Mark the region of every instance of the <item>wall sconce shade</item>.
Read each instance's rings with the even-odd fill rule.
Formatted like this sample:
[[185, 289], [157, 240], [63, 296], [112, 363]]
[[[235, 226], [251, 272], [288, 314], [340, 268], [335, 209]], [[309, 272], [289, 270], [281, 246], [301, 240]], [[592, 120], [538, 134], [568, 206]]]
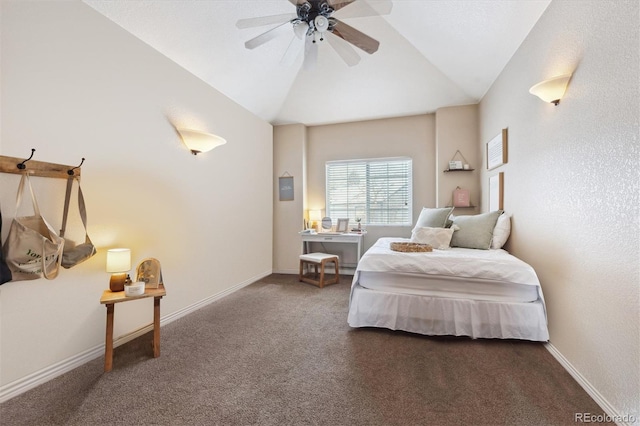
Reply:
[[127, 272], [131, 270], [131, 251], [127, 248], [117, 248], [115, 249], [111, 249], [107, 251], [106, 268], [106, 272], [112, 273], [110, 281], [110, 291], [123, 291], [127, 275]]
[[571, 78], [571, 74], [566, 74], [543, 81], [531, 87], [529, 92], [546, 102], [552, 103], [557, 106], [564, 94], [569, 80]]
[[183, 141], [192, 153], [194, 155], [204, 152], [208, 152], [218, 146], [225, 144], [227, 141], [223, 138], [209, 133], [188, 129], [177, 129]]

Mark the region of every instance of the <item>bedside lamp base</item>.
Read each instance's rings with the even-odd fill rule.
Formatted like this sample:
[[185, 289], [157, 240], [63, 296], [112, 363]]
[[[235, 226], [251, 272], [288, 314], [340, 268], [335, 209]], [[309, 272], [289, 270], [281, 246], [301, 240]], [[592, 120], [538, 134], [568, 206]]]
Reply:
[[126, 280], [127, 274], [125, 273], [116, 273], [111, 275], [110, 284], [109, 282], [109, 287], [112, 292], [117, 292], [124, 291], [124, 285]]

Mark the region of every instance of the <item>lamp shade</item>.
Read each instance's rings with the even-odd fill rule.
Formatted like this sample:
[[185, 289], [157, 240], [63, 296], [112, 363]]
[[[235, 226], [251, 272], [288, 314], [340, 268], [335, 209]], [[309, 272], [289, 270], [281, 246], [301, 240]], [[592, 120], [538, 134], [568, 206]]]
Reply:
[[557, 105], [564, 94], [569, 80], [572, 74], [566, 74], [543, 81], [531, 87], [529, 92], [546, 102], [553, 103]]
[[107, 250], [106, 272], [115, 273], [122, 273], [131, 270], [131, 253], [130, 249], [126, 248], [118, 248], [114, 249]]
[[194, 155], [204, 152], [207, 152], [218, 146], [225, 144], [227, 141], [223, 138], [209, 133], [188, 129], [177, 129], [184, 143]]
[[320, 210], [309, 210], [309, 220], [313, 222], [321, 221], [322, 219], [322, 215]]

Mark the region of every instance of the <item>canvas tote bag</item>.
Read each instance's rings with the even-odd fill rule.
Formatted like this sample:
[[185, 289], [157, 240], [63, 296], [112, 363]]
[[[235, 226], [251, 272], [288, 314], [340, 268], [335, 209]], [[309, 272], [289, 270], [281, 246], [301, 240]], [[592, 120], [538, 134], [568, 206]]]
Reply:
[[[3, 284], [12, 280], [12, 276], [11, 272], [6, 263], [2, 251], [0, 251], [0, 284]], [[2, 216], [0, 211], [0, 233], [1, 235], [2, 223]]]
[[[83, 262], [97, 253], [96, 249], [88, 235], [87, 228], [87, 219], [85, 203], [79, 180], [78, 181], [78, 203], [80, 215], [85, 233], [85, 239], [84, 243], [76, 245], [76, 243], [67, 238], [65, 238], [61, 265], [65, 268], [70, 268]], [[72, 187], [74, 179], [70, 177], [67, 182], [62, 227], [60, 233], [60, 237], [64, 237], [68, 215]]]
[[[47, 279], [53, 279], [58, 275], [62, 258], [64, 239], [58, 236], [54, 230], [41, 215], [28, 175], [24, 174], [21, 178], [16, 199], [16, 215], [11, 223], [6, 241], [3, 246], [3, 252], [7, 263], [12, 273], [13, 281], [37, 279], [43, 277]], [[25, 182], [30, 192], [34, 212], [34, 216], [17, 217], [17, 213], [21, 203]]]

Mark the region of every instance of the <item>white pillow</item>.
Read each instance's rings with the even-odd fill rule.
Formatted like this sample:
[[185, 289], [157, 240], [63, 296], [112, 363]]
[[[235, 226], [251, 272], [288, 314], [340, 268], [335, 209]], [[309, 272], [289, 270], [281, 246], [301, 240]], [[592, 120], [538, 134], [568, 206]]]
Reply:
[[411, 242], [431, 245], [435, 249], [447, 249], [450, 247], [450, 243], [454, 230], [451, 228], [427, 227], [416, 227], [412, 233]]
[[506, 213], [502, 213], [498, 218], [495, 226], [493, 231], [493, 235], [491, 243], [491, 249], [499, 249], [503, 247], [510, 235], [511, 224], [510, 221], [510, 214]]

